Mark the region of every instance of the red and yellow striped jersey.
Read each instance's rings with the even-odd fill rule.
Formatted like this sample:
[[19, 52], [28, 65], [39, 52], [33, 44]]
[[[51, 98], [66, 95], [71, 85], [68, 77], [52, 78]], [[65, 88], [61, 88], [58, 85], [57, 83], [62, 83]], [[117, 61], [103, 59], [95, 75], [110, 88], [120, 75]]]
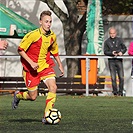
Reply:
[[[53, 31], [50, 30], [48, 34], [44, 35], [41, 28], [40, 28], [33, 31], [32, 31], [25, 35], [25, 36], [20, 43], [19, 48], [18, 46], [18, 51], [20, 51], [24, 50], [29, 57], [35, 62], [38, 63], [39, 67], [37, 70], [37, 72], [41, 72], [44, 69], [54, 65], [54, 63], [52, 59], [50, 57], [51, 53], [54, 56], [58, 56], [58, 46], [56, 40], [56, 36]], [[31, 71], [33, 70], [30, 65], [25, 59], [21, 57], [21, 61], [23, 66], [26, 71]]]

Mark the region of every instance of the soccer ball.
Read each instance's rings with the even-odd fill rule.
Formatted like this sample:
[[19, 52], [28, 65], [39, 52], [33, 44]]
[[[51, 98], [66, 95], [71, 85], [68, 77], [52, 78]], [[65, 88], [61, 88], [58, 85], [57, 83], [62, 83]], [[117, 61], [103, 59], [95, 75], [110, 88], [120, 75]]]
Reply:
[[54, 108], [50, 109], [48, 109], [50, 110], [46, 112], [45, 117], [46, 121], [50, 124], [56, 124], [60, 122], [61, 120], [61, 114], [59, 110]]

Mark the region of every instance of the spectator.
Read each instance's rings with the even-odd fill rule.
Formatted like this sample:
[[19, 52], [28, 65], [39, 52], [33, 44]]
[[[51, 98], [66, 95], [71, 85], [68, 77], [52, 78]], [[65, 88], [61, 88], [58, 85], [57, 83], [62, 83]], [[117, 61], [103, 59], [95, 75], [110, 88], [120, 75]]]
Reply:
[[[109, 58], [108, 61], [109, 67], [112, 83], [113, 92], [114, 96], [120, 95], [118, 96], [123, 96], [124, 84], [124, 76], [123, 63], [123, 59], [121, 58]], [[117, 37], [117, 32], [115, 28], [114, 27], [110, 27], [112, 28], [109, 28], [109, 33], [110, 37], [104, 42], [104, 54], [108, 56], [115, 56], [113, 57], [122, 56], [127, 50], [127, 49], [123, 42], [121, 38]], [[116, 74], [118, 74], [119, 82], [119, 90], [117, 89]]]
[[5, 40], [0, 40], [0, 50], [4, 50], [7, 49], [8, 45], [7, 41]]

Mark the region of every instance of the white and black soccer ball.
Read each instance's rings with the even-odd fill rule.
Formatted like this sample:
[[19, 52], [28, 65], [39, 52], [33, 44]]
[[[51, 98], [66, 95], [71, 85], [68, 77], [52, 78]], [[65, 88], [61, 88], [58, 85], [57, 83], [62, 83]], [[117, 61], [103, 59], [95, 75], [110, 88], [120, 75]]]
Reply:
[[46, 121], [50, 124], [56, 124], [60, 122], [61, 120], [61, 112], [57, 109], [54, 108], [50, 109], [50, 110], [46, 112], [45, 117]]

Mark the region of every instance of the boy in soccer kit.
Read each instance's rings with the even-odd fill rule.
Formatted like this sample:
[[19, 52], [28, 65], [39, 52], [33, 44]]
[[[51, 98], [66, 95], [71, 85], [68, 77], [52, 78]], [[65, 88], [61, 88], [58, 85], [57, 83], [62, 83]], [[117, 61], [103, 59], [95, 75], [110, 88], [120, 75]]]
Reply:
[[50, 57], [50, 55], [53, 55], [58, 65], [60, 72], [61, 70], [61, 75], [59, 76], [64, 76], [64, 72], [62, 64], [60, 58], [58, 54], [58, 46], [56, 40], [56, 36], [52, 30], [50, 30], [51, 24], [52, 23], [51, 12], [49, 11], [43, 11], [40, 15], [40, 19], [39, 24], [40, 22], [40, 28], [30, 32], [27, 34], [25, 36], [20, 43], [20, 44], [18, 48], [18, 53], [19, 53], [21, 57], [21, 61], [23, 68], [23, 77], [28, 91], [22, 92], [17, 90], [14, 94], [14, 98], [12, 104], [12, 109], [16, 109], [17, 108], [20, 101], [21, 100], [30, 100], [34, 101], [37, 97], [38, 94], [37, 91], [38, 86], [41, 80], [45, 83], [49, 91], [46, 100], [46, 106], [44, 111], [44, 115], [42, 121], [43, 123], [47, 122], [45, 120], [45, 113], [50, 109], [52, 109], [56, 99], [56, 91], [57, 89], [55, 77], [56, 76], [53, 68], [54, 64], [53, 60]]

